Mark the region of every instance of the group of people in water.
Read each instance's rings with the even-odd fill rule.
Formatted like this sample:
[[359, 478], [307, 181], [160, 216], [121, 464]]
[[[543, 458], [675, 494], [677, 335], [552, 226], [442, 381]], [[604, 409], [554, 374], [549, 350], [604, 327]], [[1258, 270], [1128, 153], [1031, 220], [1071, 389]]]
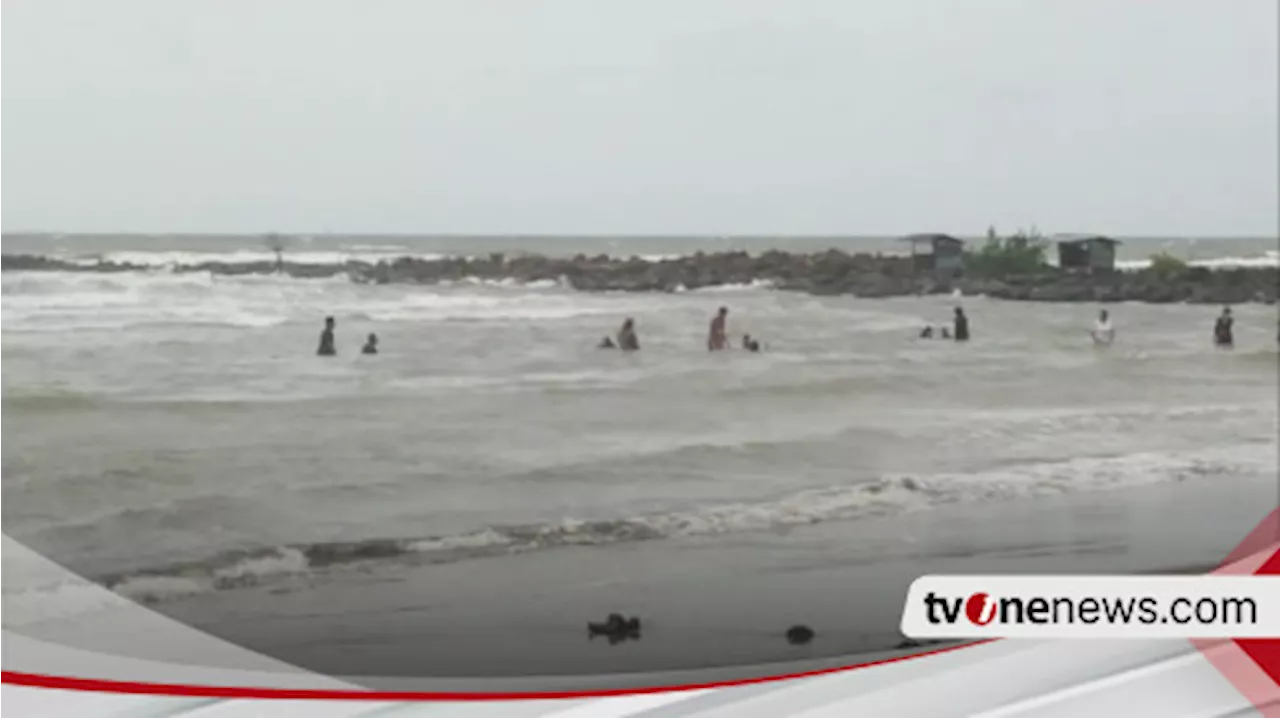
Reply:
[[[616, 335], [616, 340], [608, 336], [603, 337], [596, 348], [602, 349], [619, 349], [623, 351], [637, 351], [640, 347], [636, 333], [634, 318], [627, 317]], [[721, 306], [711, 321], [708, 334], [707, 346], [709, 351], [726, 350], [729, 346], [727, 327], [728, 308]], [[759, 352], [761, 348], [759, 341], [748, 334], [744, 334], [742, 340], [742, 349], [752, 352]]]
[[[335, 333], [336, 322], [333, 316], [327, 316], [324, 322], [324, 328], [321, 333], [317, 355], [322, 356], [336, 356]], [[361, 353], [367, 355], [378, 354], [378, 336], [371, 332], [367, 337], [366, 342], [362, 348]]]
[[[1213, 342], [1216, 347], [1228, 350], [1234, 346], [1234, 319], [1230, 307], [1224, 307], [1220, 315], [1216, 318], [1213, 330]], [[1106, 310], [1102, 310], [1095, 325], [1090, 334], [1095, 344], [1102, 346], [1110, 345], [1114, 341], [1116, 333], [1114, 327], [1111, 322], [1109, 314]]]
[[[962, 307], [955, 307], [951, 328], [942, 325], [936, 335], [933, 326], [927, 324], [918, 336], [923, 339], [939, 338], [962, 342], [970, 340], [969, 320]], [[627, 317], [614, 337], [604, 336], [597, 346], [601, 349], [616, 349], [626, 352], [638, 351], [640, 347], [634, 319]], [[708, 351], [721, 351], [729, 348], [727, 329], [728, 308], [721, 306], [710, 323], [707, 344]], [[1226, 349], [1234, 347], [1234, 320], [1230, 307], [1225, 307], [1215, 321], [1212, 338], [1215, 346]], [[1101, 310], [1090, 334], [1095, 344], [1106, 347], [1115, 341], [1116, 332], [1107, 310]], [[336, 324], [333, 316], [326, 317], [317, 352], [321, 356], [336, 356], [334, 329]], [[370, 332], [360, 353], [368, 355], [378, 353], [378, 336]], [[748, 334], [743, 334], [741, 347], [746, 351], [758, 352], [762, 349], [759, 341]]]
[[[1213, 343], [1220, 348], [1232, 348], [1234, 344], [1234, 320], [1230, 307], [1225, 307], [1215, 321], [1213, 332]], [[1116, 332], [1107, 310], [1101, 310], [1090, 335], [1096, 345], [1107, 346], [1115, 342]], [[940, 328], [938, 338], [959, 341], [967, 341], [969, 337], [968, 319], [962, 308], [958, 307], [954, 311], [953, 330], [949, 331], [945, 326]], [[935, 334], [933, 326], [925, 326], [921, 331], [919, 337], [925, 339], [934, 338]]]
[[[944, 326], [939, 328], [937, 338], [944, 339], [951, 339], [955, 341], [968, 341], [970, 337], [968, 318], [962, 307], [955, 307], [953, 315], [953, 326], [951, 330]], [[930, 325], [926, 325], [920, 332], [919, 337], [923, 339], [930, 339], [935, 337], [934, 328]]]

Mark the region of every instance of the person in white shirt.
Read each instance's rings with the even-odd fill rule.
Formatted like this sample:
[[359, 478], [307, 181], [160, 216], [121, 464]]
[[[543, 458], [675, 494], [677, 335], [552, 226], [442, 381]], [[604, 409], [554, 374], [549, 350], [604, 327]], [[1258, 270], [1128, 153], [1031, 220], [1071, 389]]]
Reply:
[[1115, 330], [1109, 318], [1109, 313], [1105, 310], [1100, 311], [1098, 319], [1091, 333], [1094, 342], [1098, 345], [1109, 345], [1114, 341], [1115, 335]]

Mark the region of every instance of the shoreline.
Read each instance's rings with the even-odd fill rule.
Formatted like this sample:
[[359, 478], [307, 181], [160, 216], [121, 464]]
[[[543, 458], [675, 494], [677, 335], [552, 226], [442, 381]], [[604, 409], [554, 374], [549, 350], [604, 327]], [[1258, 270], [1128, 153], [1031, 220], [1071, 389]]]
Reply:
[[[998, 505], [952, 507], [944, 511], [802, 527], [788, 532], [686, 540], [668, 544], [643, 542], [613, 550], [585, 547], [448, 564], [344, 571], [286, 590], [265, 586], [198, 596], [150, 607], [163, 614], [272, 657], [333, 675], [464, 680], [485, 677], [501, 683], [533, 676], [578, 688], [592, 676], [630, 674], [637, 683], [651, 683], [655, 675], [715, 671], [749, 675], [753, 666], [837, 662], [856, 656], [908, 654], [946, 645], [906, 639], [899, 629], [907, 587], [922, 574], [1192, 574], [1212, 571], [1274, 498], [1273, 483], [1264, 476], [1227, 478], [1232, 490], [1220, 504], [1221, 523], [1188, 527], [1209, 496], [1223, 498], [1223, 481], [1136, 488], [1111, 493], [1013, 501]], [[643, 638], [615, 645], [586, 636], [586, 623], [614, 611], [643, 618]], [[818, 634], [811, 644], [789, 645], [783, 632], [795, 623], [810, 626]]]
[[994, 277], [937, 274], [915, 271], [910, 257], [878, 254], [849, 254], [835, 249], [812, 254], [771, 250], [755, 255], [743, 252], [702, 253], [657, 259], [578, 254], [570, 258], [494, 253], [484, 257], [419, 258], [404, 256], [375, 263], [359, 260], [322, 264], [305, 264], [286, 261], [206, 262], [165, 266], [99, 261], [93, 265], [30, 254], [4, 254], [0, 259], [0, 271], [54, 271], [92, 273], [152, 272], [203, 273], [224, 276], [285, 274], [289, 277], [319, 279], [345, 275], [358, 284], [434, 284], [471, 280], [529, 283], [551, 281], [583, 292], [679, 292], [717, 286], [762, 286], [820, 296], [846, 295], [862, 298], [959, 294], [1017, 301], [1114, 303], [1121, 302], [1212, 304], [1276, 303], [1280, 278], [1280, 267], [1186, 268], [1173, 273], [1149, 269], [1078, 273], [1046, 265], [1034, 274]]

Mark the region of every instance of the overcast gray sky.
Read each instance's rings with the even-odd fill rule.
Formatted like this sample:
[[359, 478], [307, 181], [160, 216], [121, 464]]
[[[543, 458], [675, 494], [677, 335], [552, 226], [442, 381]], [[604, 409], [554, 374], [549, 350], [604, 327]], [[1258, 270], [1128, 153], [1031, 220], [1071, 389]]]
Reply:
[[1278, 221], [1277, 1], [1271, 0], [359, 0], [5, 0], [3, 8], [3, 225], [6, 230], [264, 231], [546, 233], [815, 233], [982, 232], [988, 225], [1127, 234], [1276, 234]]

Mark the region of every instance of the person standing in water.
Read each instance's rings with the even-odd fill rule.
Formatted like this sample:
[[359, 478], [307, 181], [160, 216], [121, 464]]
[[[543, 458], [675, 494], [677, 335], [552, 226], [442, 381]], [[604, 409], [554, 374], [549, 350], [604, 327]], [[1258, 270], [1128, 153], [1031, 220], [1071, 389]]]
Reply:
[[334, 332], [335, 324], [335, 320], [331, 315], [325, 318], [324, 328], [320, 337], [319, 346], [317, 350], [317, 355], [322, 356], [332, 356], [336, 355]]
[[962, 307], [956, 307], [954, 311], [954, 320], [953, 339], [956, 341], [968, 341], [970, 337], [969, 332], [969, 322]]
[[370, 333], [365, 344], [362, 348], [362, 354], [369, 355], [373, 355], [378, 353], [377, 344], [378, 346], [378, 339], [376, 334]]
[[1110, 321], [1108, 312], [1105, 309], [1099, 312], [1099, 316], [1094, 328], [1091, 333], [1094, 343], [1098, 345], [1109, 345], [1113, 342], [1115, 335], [1115, 331]]
[[617, 335], [617, 346], [623, 351], [636, 351], [640, 348], [637, 335], [635, 329], [633, 318], [626, 318]]
[[726, 323], [728, 312], [727, 307], [721, 306], [716, 315], [711, 322], [709, 331], [708, 344], [708, 350], [713, 351], [722, 350], [727, 348]]
[[1214, 331], [1214, 342], [1217, 347], [1227, 349], [1232, 348], [1234, 344], [1233, 333], [1233, 319], [1230, 307], [1224, 307], [1221, 313], [1215, 322]]

